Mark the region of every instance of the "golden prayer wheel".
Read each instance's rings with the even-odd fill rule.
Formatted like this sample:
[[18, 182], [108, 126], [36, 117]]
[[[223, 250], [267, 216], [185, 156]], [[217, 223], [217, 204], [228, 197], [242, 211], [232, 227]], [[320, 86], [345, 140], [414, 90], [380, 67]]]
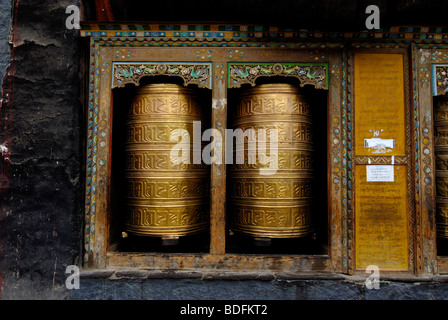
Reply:
[[436, 188], [437, 192], [436, 196], [437, 228], [437, 235], [441, 238], [448, 238], [448, 97], [440, 96], [436, 104], [434, 116], [435, 123], [434, 126], [435, 152], [436, 174]]
[[[209, 168], [203, 164], [195, 164], [192, 157], [193, 151], [193, 121], [202, 121], [202, 109], [198, 98], [193, 90], [172, 84], [149, 84], [138, 89], [133, 99], [126, 124], [127, 130], [125, 153], [126, 158], [127, 214], [125, 225], [126, 231], [134, 235], [160, 237], [168, 242], [181, 236], [191, 235], [204, 230], [208, 227], [209, 211], [209, 193], [210, 179]], [[187, 141], [190, 152], [190, 158], [188, 162], [179, 162], [171, 153], [179, 138], [171, 140], [171, 133], [177, 129], [181, 129], [181, 137]]]
[[[234, 131], [239, 128], [244, 132], [251, 128], [260, 133], [259, 129], [266, 129], [266, 156], [275, 153], [269, 137], [272, 133], [272, 129], [278, 129], [277, 166], [274, 174], [262, 175], [260, 169], [271, 165], [258, 155], [255, 164], [253, 159], [249, 162], [249, 139], [247, 139], [244, 148], [244, 161], [240, 160], [240, 165], [235, 158], [231, 171], [231, 186], [232, 210], [231, 227], [233, 231], [251, 235], [256, 239], [287, 238], [296, 238], [306, 236], [313, 232], [311, 215], [313, 194], [313, 159], [312, 122], [309, 103], [301, 90], [292, 85], [286, 84], [263, 84], [243, 91], [239, 97], [234, 116]], [[260, 134], [257, 135], [257, 144], [260, 140]], [[236, 158], [239, 150], [235, 148]]]

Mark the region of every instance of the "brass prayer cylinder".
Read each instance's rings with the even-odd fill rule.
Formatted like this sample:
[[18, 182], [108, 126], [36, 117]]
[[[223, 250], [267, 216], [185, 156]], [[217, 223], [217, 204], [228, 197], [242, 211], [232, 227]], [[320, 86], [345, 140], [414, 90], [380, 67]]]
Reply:
[[[165, 240], [173, 239], [203, 231], [208, 227], [209, 211], [209, 186], [210, 172], [208, 167], [201, 163], [195, 164], [193, 160], [193, 136], [201, 132], [193, 132], [194, 126], [193, 121], [202, 121], [202, 110], [199, 99], [192, 89], [173, 84], [149, 84], [138, 89], [133, 99], [126, 124], [127, 130], [125, 153], [126, 159], [127, 207], [127, 213], [125, 225], [126, 231], [134, 235], [160, 237]], [[186, 161], [180, 161], [179, 152], [172, 153], [173, 147], [181, 141], [187, 142], [190, 156]], [[171, 135], [174, 130], [180, 133], [172, 140]]]
[[[235, 155], [234, 163], [231, 168], [231, 190], [232, 208], [231, 227], [233, 231], [250, 235], [256, 238], [296, 238], [306, 236], [313, 232], [312, 222], [313, 174], [313, 152], [312, 121], [309, 103], [301, 89], [289, 84], [265, 84], [242, 91], [236, 104], [234, 119], [234, 131], [240, 129], [245, 133], [252, 128], [257, 135], [257, 143], [266, 141], [266, 150], [265, 155], [269, 157], [277, 153], [277, 164], [275, 169], [271, 162], [263, 160], [263, 155], [257, 150], [257, 160], [250, 160], [249, 151], [249, 137], [244, 145], [244, 159], [237, 163], [237, 158], [242, 156], [237, 147], [234, 149]], [[271, 140], [272, 129], [278, 129], [277, 150], [273, 149]], [[262, 174], [259, 168], [268, 168], [270, 165], [273, 170], [270, 174]], [[266, 131], [266, 138], [262, 137], [260, 129]]]
[[439, 96], [435, 107], [434, 118], [434, 138], [435, 152], [436, 174], [436, 202], [437, 224], [437, 235], [441, 238], [448, 238], [448, 97], [444, 96]]

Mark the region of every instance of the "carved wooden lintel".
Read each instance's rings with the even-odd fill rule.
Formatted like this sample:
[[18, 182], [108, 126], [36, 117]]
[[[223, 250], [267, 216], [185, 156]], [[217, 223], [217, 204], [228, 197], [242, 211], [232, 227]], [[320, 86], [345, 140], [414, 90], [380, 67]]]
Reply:
[[231, 63], [227, 66], [229, 67], [228, 80], [228, 88], [237, 88], [244, 84], [250, 84], [255, 87], [255, 82], [259, 77], [268, 76], [279, 76], [294, 77], [300, 80], [300, 86], [309, 85], [313, 85], [318, 89], [328, 89], [328, 64], [324, 63]]
[[115, 62], [113, 66], [112, 88], [123, 87], [128, 83], [138, 85], [141, 79], [146, 76], [155, 76], [159, 75], [170, 76], [177, 76], [183, 78], [185, 86], [193, 84], [210, 89], [212, 88], [211, 75], [211, 63], [182, 63], [146, 62], [127, 62], [119, 63]]

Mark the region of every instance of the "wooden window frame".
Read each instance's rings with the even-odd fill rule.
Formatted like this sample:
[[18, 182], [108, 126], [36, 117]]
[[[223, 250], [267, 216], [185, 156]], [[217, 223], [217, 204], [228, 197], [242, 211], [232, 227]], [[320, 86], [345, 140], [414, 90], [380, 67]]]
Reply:
[[[353, 157], [352, 143], [353, 107], [353, 52], [362, 48], [370, 50], [374, 47], [377, 52], [388, 51], [403, 52], [409, 67], [405, 72], [409, 85], [407, 107], [409, 111], [409, 127], [412, 137], [409, 165], [413, 172], [415, 211], [411, 227], [415, 232], [412, 241], [415, 259], [409, 272], [404, 277], [448, 272], [448, 258], [437, 257], [435, 251], [434, 210], [435, 198], [433, 149], [428, 158], [425, 148], [433, 145], [432, 129], [427, 133], [425, 128], [432, 128], [432, 106], [431, 85], [420, 79], [430, 76], [431, 63], [440, 63], [444, 61], [430, 61], [431, 54], [442, 50], [432, 49], [430, 44], [419, 45], [405, 37], [394, 40], [386, 35], [383, 41], [372, 42], [364, 37], [357, 38], [350, 34], [337, 34], [333, 40], [314, 38], [310, 41], [300, 41], [302, 33], [276, 33], [278, 37], [266, 32], [247, 33], [247, 39], [232, 31], [220, 31], [220, 26], [212, 26], [209, 32], [169, 31], [151, 25], [151, 31], [132, 31], [124, 25], [108, 29], [92, 23], [84, 26], [80, 36], [90, 38], [87, 114], [86, 201], [85, 220], [84, 269], [126, 269], [143, 268], [149, 270], [208, 270], [243, 272], [272, 272], [299, 275], [310, 273], [332, 274], [336, 273], [357, 274], [354, 269], [353, 194], [352, 163], [360, 160]], [[227, 97], [228, 63], [325, 63], [328, 68], [328, 143], [327, 147], [328, 199], [328, 255], [276, 255], [232, 254], [225, 251], [225, 203], [226, 165], [211, 164], [210, 252], [206, 253], [178, 253], [174, 254], [113, 252], [109, 249], [110, 171], [112, 110], [111, 105], [111, 90], [113, 62], [129, 63], [138, 62], [171, 63], [185, 62], [192, 63], [211, 63], [211, 88], [213, 101], [224, 101]], [[212, 108], [212, 129], [225, 130], [227, 122], [227, 107]], [[422, 161], [429, 163], [430, 173], [423, 171]]]
[[415, 70], [414, 69], [416, 90], [414, 93], [415, 100], [418, 104], [419, 108], [419, 112], [416, 116], [420, 122], [419, 130], [414, 134], [419, 136], [419, 146], [418, 153], [420, 160], [420, 190], [420, 222], [421, 231], [419, 235], [421, 237], [420, 248], [422, 257], [426, 262], [421, 264], [421, 268], [420, 273], [427, 273], [448, 274], [448, 257], [437, 255], [436, 212], [436, 174], [434, 139], [434, 97], [443, 94], [440, 86], [437, 84], [435, 71], [435, 66], [443, 66], [448, 67], [448, 49], [446, 45], [435, 46], [427, 45], [414, 45], [412, 49], [413, 53]]

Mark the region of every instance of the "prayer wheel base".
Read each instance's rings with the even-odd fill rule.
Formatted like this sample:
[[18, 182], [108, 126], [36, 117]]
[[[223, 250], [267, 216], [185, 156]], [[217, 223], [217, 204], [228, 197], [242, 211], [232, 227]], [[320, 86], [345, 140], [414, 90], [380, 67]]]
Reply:
[[[178, 236], [161, 236], [152, 238], [159, 238], [161, 241], [161, 245], [164, 246], [174, 246], [179, 244], [179, 240], [180, 241]], [[128, 232], [124, 231], [122, 233], [122, 238], [125, 239], [129, 237], [129, 236]], [[133, 236], [140, 237], [143, 235], [133, 235], [131, 231], [131, 235]]]
[[226, 245], [226, 252], [237, 254], [319, 254], [325, 254], [327, 251], [326, 245], [322, 238], [318, 239], [311, 234], [304, 236], [291, 238], [291, 237], [278, 238], [263, 236], [264, 235], [259, 236], [251, 235], [236, 231], [232, 229], [232, 233], [228, 238]]
[[271, 238], [267, 238], [263, 237], [264, 238], [257, 237], [253, 239], [254, 243], [254, 245], [262, 247], [261, 246], [267, 247], [265, 246], [271, 246], [272, 242]]
[[210, 251], [209, 242], [206, 241], [210, 238], [208, 232], [203, 232], [185, 235], [179, 235], [178, 237], [170, 236], [166, 237], [161, 235], [155, 236], [144, 236], [126, 232], [128, 236], [124, 238], [121, 238], [119, 242], [114, 242], [112, 251], [121, 252], [137, 252], [141, 253], [145, 252], [173, 253], [205, 253]]
[[174, 246], [179, 244], [179, 237], [163, 237], [162, 236], [161, 241], [162, 246]]

